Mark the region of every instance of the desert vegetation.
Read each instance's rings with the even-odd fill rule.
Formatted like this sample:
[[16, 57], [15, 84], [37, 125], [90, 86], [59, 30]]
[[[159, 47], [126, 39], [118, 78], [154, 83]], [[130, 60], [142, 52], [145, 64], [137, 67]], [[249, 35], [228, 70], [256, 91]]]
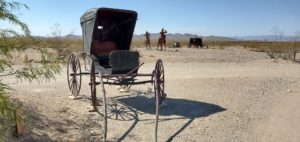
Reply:
[[[251, 50], [259, 52], [268, 52], [285, 53], [289, 52], [298, 51], [299, 53], [300, 46], [300, 42], [298, 41], [205, 41], [204, 39], [203, 43], [209, 47], [212, 48], [219, 48], [221, 49], [229, 47], [239, 47], [251, 49]], [[47, 38], [42, 38], [36, 39], [37, 41], [34, 45], [34, 46], [46, 48], [50, 48], [58, 50], [64, 52], [60, 54], [62, 54], [66, 56], [68, 53], [73, 52], [81, 52], [83, 47], [83, 43], [82, 39], [72, 39], [61, 37], [58, 39], [54, 37], [49, 37]], [[145, 48], [145, 44], [143, 40], [133, 40], [131, 46], [134, 48]], [[182, 41], [177, 41], [175, 42], [179, 42], [182, 48], [188, 48], [188, 45], [189, 41], [187, 40], [180, 40]], [[156, 49], [157, 43], [157, 41], [151, 41], [151, 45], [152, 49]], [[173, 41], [167, 41], [167, 47], [171, 48], [173, 45]]]
[[209, 41], [209, 42], [204, 43], [210, 47], [226, 48], [227, 47], [237, 47], [248, 48], [254, 51], [261, 52], [265, 52], [272, 58], [281, 58], [287, 60], [295, 60], [296, 53], [299, 52], [300, 52], [300, 42], [284, 41]]
[[[260, 52], [264, 52], [268, 54], [271, 58], [281, 58], [287, 60], [295, 60], [295, 56], [299, 51], [300, 53], [300, 42], [298, 41], [242, 41], [238, 40], [234, 41], [218, 41], [204, 40], [203, 43], [210, 48], [216, 48], [223, 49], [229, 47], [235, 47], [251, 49], [253, 51]], [[133, 47], [140, 48], [144, 48], [145, 45], [143, 40], [133, 40], [132, 45]], [[177, 39], [177, 42], [181, 42], [180, 43], [183, 48], [187, 48], [188, 46], [189, 41], [187, 40], [182, 40], [178, 41]], [[155, 48], [156, 50], [156, 44], [157, 46], [156, 40], [152, 41], [151, 42], [151, 46]], [[171, 47], [173, 46], [173, 42], [172, 41], [168, 41], [167, 43], [167, 47]]]
[[13, 66], [14, 63], [12, 61], [16, 52], [22, 52], [27, 49], [33, 46], [36, 42], [30, 35], [30, 31], [26, 24], [19, 20], [19, 18], [13, 13], [23, 8], [29, 9], [27, 5], [21, 3], [2, 0], [0, 2], [0, 20], [9, 22], [13, 25], [21, 28], [21, 33], [17, 31], [8, 28], [4, 28], [0, 29], [0, 95], [0, 141], [4, 140], [9, 133], [7, 132], [14, 132], [18, 135], [19, 134], [23, 134], [24, 123], [23, 120], [22, 110], [16, 102], [12, 102], [9, 98], [9, 94], [14, 91], [10, 84], [2, 79], [10, 76], [15, 77], [16, 80], [24, 80], [31, 81], [36, 80], [40, 81], [49, 79], [54, 78], [54, 74], [59, 73], [60, 71], [60, 67], [55, 56], [51, 56], [47, 54], [47, 50], [42, 48], [35, 48], [41, 52], [40, 56], [39, 64], [37, 65], [29, 59], [26, 55], [22, 61], [22, 65], [17, 66]]
[[[223, 49], [228, 47], [233, 48], [244, 48], [249, 49], [252, 51], [260, 52], [264, 52], [270, 56], [271, 58], [278, 59], [280, 58], [286, 60], [290, 60], [295, 61], [295, 57], [298, 52], [300, 52], [300, 41], [219, 41], [203, 40], [203, 44], [209, 48]], [[67, 59], [68, 55], [72, 52], [78, 53], [83, 51], [83, 43], [82, 39], [74, 38], [68, 38], [59, 36], [61, 37], [54, 37], [34, 38], [35, 43], [30, 41], [31, 47], [54, 50], [61, 59]], [[131, 45], [134, 49], [145, 48], [144, 40], [133, 40]], [[183, 40], [179, 41], [175, 41], [180, 43], [181, 48], [188, 48], [188, 40]], [[167, 41], [167, 48], [173, 48], [173, 42], [174, 41], [171, 40]], [[155, 40], [151, 40], [151, 48], [156, 49], [157, 44]]]

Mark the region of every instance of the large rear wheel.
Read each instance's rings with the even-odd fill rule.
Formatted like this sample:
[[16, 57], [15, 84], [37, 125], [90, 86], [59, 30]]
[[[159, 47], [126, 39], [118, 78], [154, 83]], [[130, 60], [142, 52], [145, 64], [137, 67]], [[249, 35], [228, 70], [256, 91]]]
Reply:
[[107, 135], [107, 128], [108, 130], [107, 125], [107, 107], [106, 92], [104, 86], [103, 79], [101, 73], [99, 73], [99, 77], [101, 89], [102, 97], [102, 112], [99, 112], [103, 114], [103, 121], [104, 119], [103, 123], [102, 132], [103, 130], [102, 134], [103, 132], [103, 141], [106, 141]]
[[[103, 141], [106, 141], [107, 133], [107, 107], [106, 94], [105, 90], [102, 76], [101, 72], [98, 73], [95, 68], [95, 63], [96, 62], [92, 61], [90, 73], [90, 79], [91, 91], [91, 95], [92, 103], [94, 111], [96, 111], [100, 113], [103, 117], [103, 123], [102, 127]], [[101, 97], [97, 99], [96, 92], [97, 89], [96, 88], [98, 84], [100, 87], [100, 89], [99, 94], [100, 92], [102, 96]], [[97, 81], [97, 76], [99, 81], [98, 83]]]
[[98, 102], [97, 104], [96, 91], [97, 93], [96, 88], [97, 85], [96, 80], [96, 74], [94, 61], [93, 60], [91, 64], [90, 75], [90, 82], [91, 94], [91, 98], [93, 109], [92, 111], [96, 111], [97, 110], [97, 106]]
[[78, 96], [80, 92], [82, 79], [81, 68], [79, 58], [73, 53], [69, 56], [67, 68], [67, 73], [68, 85], [71, 92], [73, 96]]

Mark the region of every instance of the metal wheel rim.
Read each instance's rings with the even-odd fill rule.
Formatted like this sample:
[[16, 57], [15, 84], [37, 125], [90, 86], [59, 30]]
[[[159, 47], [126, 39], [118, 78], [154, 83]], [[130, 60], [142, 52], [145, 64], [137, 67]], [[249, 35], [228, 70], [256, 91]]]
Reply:
[[[68, 59], [67, 71], [67, 75], [68, 85], [71, 92], [73, 96], [75, 96], [79, 95], [79, 94], [81, 87], [82, 78], [81, 73], [81, 69], [80, 62], [76, 55], [73, 52]], [[71, 75], [72, 74], [74, 75]]]
[[155, 142], [159, 141], [158, 140], [158, 125], [159, 115], [160, 105], [164, 96], [164, 70], [162, 60], [159, 59], [156, 64], [154, 74], [154, 81], [155, 99], [155, 104], [156, 108], [155, 110], [156, 114], [155, 125], [155, 133], [154, 131], [155, 138]]
[[91, 93], [91, 97], [92, 105], [94, 110], [97, 110], [97, 105], [96, 90], [96, 74], [95, 70], [94, 61], [92, 61], [90, 73], [90, 81]]
[[157, 92], [155, 91], [155, 93], [158, 93], [159, 100], [159, 104], [160, 103], [163, 101], [161, 100], [165, 98], [164, 93], [164, 83], [165, 85], [164, 80], [165, 76], [164, 75], [164, 69], [163, 65], [162, 60], [159, 59], [156, 64], [155, 69], [155, 77], [157, 82], [154, 83], [155, 89], [156, 90], [158, 90]]

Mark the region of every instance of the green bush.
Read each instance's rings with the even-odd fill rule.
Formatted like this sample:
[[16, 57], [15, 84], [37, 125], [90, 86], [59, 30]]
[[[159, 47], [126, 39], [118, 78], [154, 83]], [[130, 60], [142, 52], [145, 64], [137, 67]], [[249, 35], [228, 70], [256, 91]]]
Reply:
[[21, 3], [8, 1], [4, 0], [0, 0], [0, 21], [7, 21], [12, 24], [21, 27], [23, 33], [18, 33], [10, 29], [0, 29], [0, 93], [0, 141], [5, 139], [7, 132], [14, 127], [17, 119], [15, 113], [15, 106], [10, 101], [8, 97], [8, 91], [13, 89], [1, 78], [10, 76], [14, 77], [20, 80], [30, 80], [28, 81], [36, 80], [40, 81], [45, 79], [47, 80], [53, 78], [55, 74], [60, 72], [61, 69], [59, 65], [59, 62], [56, 57], [50, 56], [47, 53], [46, 49], [38, 48], [41, 53], [41, 59], [38, 65], [33, 64], [27, 57], [23, 62], [23, 65], [16, 68], [13, 66], [11, 61], [13, 57], [12, 55], [17, 51], [23, 51], [36, 43], [30, 35], [30, 31], [26, 24], [19, 20], [17, 16], [13, 14], [13, 12], [22, 8], [28, 9], [27, 5]]

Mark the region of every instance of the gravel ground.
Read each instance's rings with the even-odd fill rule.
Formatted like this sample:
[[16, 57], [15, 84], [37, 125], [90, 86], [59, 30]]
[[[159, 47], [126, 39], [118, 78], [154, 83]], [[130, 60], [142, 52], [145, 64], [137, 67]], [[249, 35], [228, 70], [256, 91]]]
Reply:
[[[238, 48], [210, 49], [180, 48], [176, 49], [169, 49], [165, 52], [153, 50], [137, 49], [140, 53], [141, 61], [145, 63], [138, 72], [143, 73], [151, 73], [158, 58], [164, 61], [166, 80], [167, 106], [160, 111], [159, 133], [158, 141], [209, 141], [218, 142], [228, 141], [232, 142], [239, 141], [300, 141], [300, 108], [300, 64], [287, 61], [270, 59], [266, 53], [252, 51]], [[26, 135], [19, 138], [10, 138], [8, 141], [101, 141], [102, 116], [97, 113], [89, 112], [90, 104], [89, 76], [83, 76], [81, 95], [83, 99], [75, 100], [69, 98], [70, 92], [67, 85], [66, 72], [65, 67], [61, 74], [56, 76], [56, 80], [42, 83], [15, 82], [14, 78], [4, 78], [17, 90], [11, 94], [11, 98], [18, 100], [22, 103], [26, 112]], [[116, 86], [105, 86], [109, 102], [108, 141], [154, 141], [155, 108], [153, 94], [149, 88], [154, 88], [151, 84], [132, 86], [129, 93], [119, 93]]]

